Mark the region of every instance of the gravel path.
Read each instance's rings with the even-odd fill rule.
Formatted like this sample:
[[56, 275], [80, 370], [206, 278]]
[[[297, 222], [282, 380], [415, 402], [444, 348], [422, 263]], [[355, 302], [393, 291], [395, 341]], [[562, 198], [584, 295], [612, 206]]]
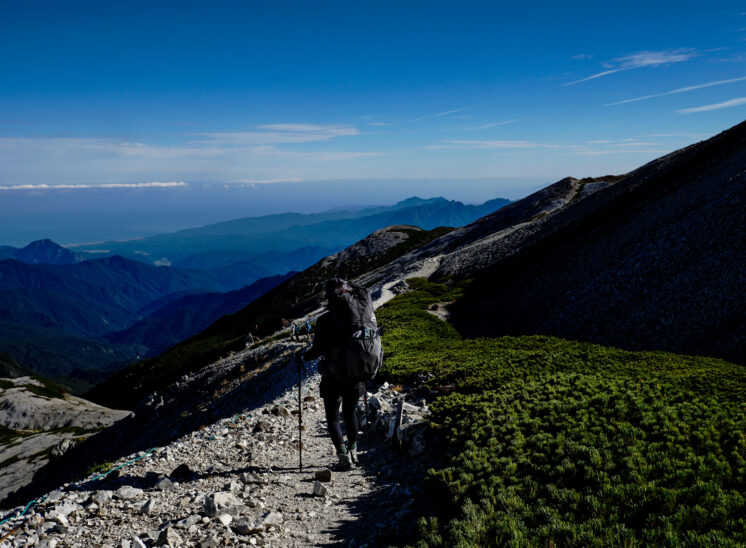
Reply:
[[[158, 545], [177, 546], [374, 546], [402, 542], [414, 528], [414, 508], [422, 508], [422, 491], [415, 478], [421, 478], [425, 463], [396, 451], [376, 433], [369, 451], [366, 437], [361, 438], [361, 467], [345, 472], [333, 470], [336, 457], [326, 429], [322, 404], [318, 395], [318, 374], [311, 375], [303, 384], [303, 472], [299, 472], [297, 400], [297, 386], [289, 388], [272, 402], [198, 430], [144, 456], [141, 460], [102, 480], [67, 486], [48, 495], [45, 502], [31, 510], [24, 520], [17, 519], [0, 526], [0, 537], [20, 525], [0, 546], [76, 546], [133, 547]], [[391, 409], [398, 394], [389, 388], [376, 394], [383, 407]], [[315, 473], [331, 469], [331, 481], [317, 483]], [[144, 453], [138, 453], [119, 462], [131, 461]], [[186, 465], [189, 470], [180, 475], [179, 465]]]

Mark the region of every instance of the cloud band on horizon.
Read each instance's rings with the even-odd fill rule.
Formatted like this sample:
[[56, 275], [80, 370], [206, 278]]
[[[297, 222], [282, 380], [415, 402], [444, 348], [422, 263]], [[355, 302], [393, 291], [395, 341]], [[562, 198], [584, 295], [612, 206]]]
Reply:
[[112, 189], [135, 188], [165, 188], [184, 187], [189, 185], [181, 180], [177, 182], [155, 182], [133, 183], [116, 183], [94, 184], [61, 184], [57, 185], [41, 184], [31, 184], [9, 185], [0, 186], [0, 190], [67, 190], [90, 189]]

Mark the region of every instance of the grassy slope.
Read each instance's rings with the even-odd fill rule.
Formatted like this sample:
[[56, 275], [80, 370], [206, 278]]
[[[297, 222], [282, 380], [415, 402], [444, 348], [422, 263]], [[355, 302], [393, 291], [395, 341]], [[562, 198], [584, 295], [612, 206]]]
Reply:
[[438, 506], [434, 517], [421, 522], [421, 546], [499, 546], [716, 545], [743, 545], [746, 540], [746, 422], [743, 403], [746, 395], [746, 369], [721, 360], [651, 352], [631, 352], [542, 336], [463, 340], [452, 327], [424, 311], [428, 304], [458, 298], [461, 290], [419, 280], [414, 282], [418, 290], [396, 298], [377, 312], [380, 324], [386, 328], [384, 376], [392, 381], [408, 382], [419, 373], [434, 373], [428, 385], [447, 394], [434, 401], [432, 423], [441, 436], [444, 450], [441, 467], [428, 473], [427, 483]]
[[229, 353], [244, 348], [246, 334], [250, 332], [261, 337], [269, 335], [283, 326], [282, 319], [302, 316], [319, 306], [324, 282], [333, 275], [350, 279], [383, 265], [400, 256], [448, 232], [451, 228], [437, 228], [430, 231], [413, 230], [405, 230], [410, 235], [408, 239], [384, 253], [366, 260], [351, 262], [333, 270], [322, 267], [322, 261], [309, 268], [260, 297], [238, 312], [223, 317], [201, 333], [175, 346], [157, 357], [139, 362], [114, 375], [83, 396], [90, 400], [108, 407], [122, 409], [132, 408], [147, 394], [164, 388], [185, 374], [195, 371]]
[[10, 378], [24, 376], [29, 376], [33, 374], [33, 372], [19, 363], [11, 357], [0, 352], [0, 377]]

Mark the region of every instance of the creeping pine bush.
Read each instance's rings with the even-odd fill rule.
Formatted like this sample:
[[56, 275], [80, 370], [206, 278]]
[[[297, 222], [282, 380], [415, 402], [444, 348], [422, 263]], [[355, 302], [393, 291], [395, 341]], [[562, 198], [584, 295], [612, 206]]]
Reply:
[[425, 311], [428, 304], [457, 299], [462, 289], [410, 279], [414, 291], [398, 297], [377, 312], [379, 323], [386, 328], [384, 376], [394, 382], [407, 382], [423, 371], [432, 373], [431, 386], [452, 385], [454, 391], [433, 401], [431, 423], [444, 442], [442, 464], [426, 474], [436, 515], [421, 520], [419, 546], [744, 546], [746, 537], [746, 370], [721, 360], [651, 352], [632, 352], [547, 337], [511, 337], [463, 340], [451, 326]]

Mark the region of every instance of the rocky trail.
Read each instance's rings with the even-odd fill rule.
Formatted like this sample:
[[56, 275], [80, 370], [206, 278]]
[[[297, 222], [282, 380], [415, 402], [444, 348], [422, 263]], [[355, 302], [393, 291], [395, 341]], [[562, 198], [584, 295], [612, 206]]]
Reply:
[[[140, 459], [99, 480], [94, 473], [81, 483], [63, 485], [26, 513], [0, 525], [0, 547], [38, 546], [42, 547], [85, 546], [115, 547], [170, 546], [378, 546], [405, 542], [424, 503], [422, 489], [417, 480], [428, 466], [424, 453], [423, 419], [428, 410], [423, 400], [404, 403], [404, 395], [385, 384], [370, 396], [371, 435], [360, 434], [360, 466], [350, 471], [335, 471], [336, 456], [327, 432], [323, 406], [318, 394], [319, 375], [310, 369], [301, 389], [303, 404], [303, 471], [299, 471], [298, 389], [295, 367], [287, 367], [275, 373], [285, 388], [275, 400], [247, 406], [242, 413], [189, 433], [167, 445], [121, 458], [117, 464]], [[405, 440], [405, 452], [399, 440]]]

